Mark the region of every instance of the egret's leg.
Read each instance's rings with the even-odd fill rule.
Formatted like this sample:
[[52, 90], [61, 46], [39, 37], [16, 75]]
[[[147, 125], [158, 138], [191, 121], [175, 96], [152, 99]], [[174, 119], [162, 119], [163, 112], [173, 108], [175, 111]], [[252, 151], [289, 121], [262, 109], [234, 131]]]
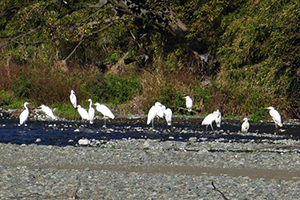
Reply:
[[106, 127], [106, 117], [104, 115], [104, 127]]
[[212, 131], [214, 131], [212, 124], [210, 124]]
[[154, 119], [153, 117], [152, 123], [152, 127], [154, 130]]

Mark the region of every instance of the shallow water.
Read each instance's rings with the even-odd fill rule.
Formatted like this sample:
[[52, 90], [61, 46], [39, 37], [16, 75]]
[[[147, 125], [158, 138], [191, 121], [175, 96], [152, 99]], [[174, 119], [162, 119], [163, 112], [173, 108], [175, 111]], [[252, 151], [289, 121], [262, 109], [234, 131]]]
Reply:
[[[123, 139], [154, 139], [165, 140], [186, 141], [191, 137], [196, 137], [199, 142], [206, 141], [222, 140], [222, 142], [234, 142], [245, 143], [250, 141], [260, 142], [268, 140], [274, 140], [291, 139], [300, 140], [300, 125], [287, 125], [283, 128], [284, 132], [275, 129], [273, 124], [251, 124], [249, 133], [245, 134], [239, 133], [240, 125], [233, 122], [224, 122], [220, 130], [211, 131], [210, 127], [207, 128], [200, 125], [202, 120], [195, 118], [177, 118], [173, 120], [173, 124], [170, 128], [165, 124], [164, 120], [158, 120], [155, 124], [155, 130], [145, 124], [146, 119], [142, 118], [134, 119], [124, 119], [107, 120], [107, 128], [103, 127], [103, 121], [97, 121], [92, 125], [78, 121], [54, 121], [50, 122], [46, 121], [29, 121], [26, 126], [19, 126], [17, 119], [1, 119], [0, 124], [0, 143], [28, 144], [35, 143], [42, 145], [56, 145], [60, 146], [73, 145], [77, 144], [79, 139], [83, 138], [100, 140]], [[40, 142], [35, 141], [40, 138]]]

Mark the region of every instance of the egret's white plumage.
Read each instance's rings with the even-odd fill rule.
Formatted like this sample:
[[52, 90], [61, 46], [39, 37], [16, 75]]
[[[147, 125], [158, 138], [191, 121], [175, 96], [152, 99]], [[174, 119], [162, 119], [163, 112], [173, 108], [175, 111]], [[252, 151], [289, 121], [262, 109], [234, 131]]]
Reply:
[[241, 126], [241, 132], [248, 132], [248, 130], [250, 126], [249, 121], [248, 123], [248, 119], [246, 116], [243, 120], [243, 122]]
[[89, 115], [86, 109], [81, 106], [82, 105], [77, 105], [77, 110], [83, 120], [89, 120]]
[[112, 112], [106, 105], [98, 103], [93, 104], [96, 105], [96, 110], [102, 114], [104, 118], [104, 122], [105, 122], [104, 126], [106, 126], [106, 117], [113, 119], [115, 118], [114, 114]]
[[71, 89], [70, 100], [74, 108], [77, 108], [77, 98], [74, 91], [72, 90]]
[[159, 106], [158, 105], [158, 110], [157, 115], [158, 117], [163, 118], [165, 113], [166, 107], [163, 105]]
[[49, 117], [54, 120], [58, 119], [57, 118], [56, 115], [55, 117], [51, 108], [43, 104], [40, 106], [40, 107], [43, 112]]
[[189, 97], [191, 96], [186, 96], [184, 97], [186, 100], [186, 107], [188, 110], [188, 112], [191, 112], [192, 110], [193, 102], [191, 98]]
[[172, 110], [169, 108], [168, 108], [164, 110], [164, 113], [167, 124], [170, 126], [172, 122]]
[[152, 126], [154, 129], [154, 121], [155, 117], [158, 117], [163, 118], [164, 116], [164, 112], [166, 109], [166, 107], [159, 102], [156, 102], [150, 109], [148, 113], [147, 120], [147, 125], [149, 125], [152, 121]]
[[270, 114], [275, 124], [275, 127], [277, 127], [277, 125], [280, 127], [284, 126], [283, 125], [281, 119], [281, 117], [278, 111], [273, 108], [275, 107], [266, 107], [268, 108], [265, 108], [269, 110], [269, 114]]
[[156, 116], [159, 110], [159, 108], [157, 106], [153, 105], [150, 109], [147, 116], [147, 125], [149, 125], [152, 121], [152, 128], [154, 125], [154, 119]]
[[218, 110], [214, 111], [215, 114], [217, 114], [217, 118], [215, 120], [217, 127], [219, 127], [220, 129], [221, 125], [221, 112]]
[[216, 112], [212, 112], [214, 113], [211, 113], [205, 117], [201, 124], [202, 125], [206, 125], [206, 129], [208, 125], [210, 125], [212, 130], [214, 130], [212, 124], [216, 119], [218, 117], [218, 113]]
[[24, 105], [25, 110], [23, 110], [19, 117], [19, 121], [20, 125], [24, 124], [28, 119], [29, 115], [29, 110], [27, 106], [29, 103], [27, 102], [25, 102]]
[[87, 100], [90, 102], [89, 106], [89, 110], [88, 111], [90, 124], [93, 124], [93, 122], [95, 114], [95, 110], [92, 106], [92, 100], [91, 99]]

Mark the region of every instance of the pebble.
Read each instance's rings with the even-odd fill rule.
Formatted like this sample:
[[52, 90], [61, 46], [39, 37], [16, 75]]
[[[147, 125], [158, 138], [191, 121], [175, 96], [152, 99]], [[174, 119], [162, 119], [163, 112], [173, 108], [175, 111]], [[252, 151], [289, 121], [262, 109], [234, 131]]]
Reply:
[[35, 143], [37, 143], [41, 142], [41, 139], [39, 138], [38, 137], [35, 141]]
[[90, 140], [85, 138], [81, 138], [83, 139], [79, 139], [78, 144], [84, 146], [86, 146], [90, 144]]

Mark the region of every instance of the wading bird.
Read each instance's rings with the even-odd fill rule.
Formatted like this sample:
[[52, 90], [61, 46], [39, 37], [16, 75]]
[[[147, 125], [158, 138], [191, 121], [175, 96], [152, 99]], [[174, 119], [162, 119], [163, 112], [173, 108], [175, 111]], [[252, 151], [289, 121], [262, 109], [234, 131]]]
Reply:
[[77, 98], [74, 91], [72, 89], [71, 92], [70, 97], [70, 101], [75, 109], [76, 107], [77, 109]]
[[93, 122], [95, 114], [95, 110], [92, 106], [92, 100], [90, 99], [87, 100], [90, 102], [89, 106], [89, 110], [88, 111], [90, 124], [93, 124]]
[[250, 126], [249, 121], [248, 123], [248, 118], [246, 117], [242, 120], [243, 122], [241, 126], [241, 132], [246, 132], [247, 133]]
[[191, 98], [189, 97], [191, 96], [186, 96], [184, 97], [186, 100], [186, 107], [188, 110], [188, 112], [191, 112], [192, 110], [193, 102]]
[[89, 115], [86, 109], [81, 106], [82, 105], [77, 105], [77, 110], [80, 115], [83, 121], [84, 120], [89, 120]]
[[54, 120], [58, 119], [56, 118], [58, 117], [55, 117], [51, 108], [43, 104], [40, 106], [40, 107], [43, 112], [49, 117]]
[[154, 105], [149, 109], [149, 111], [147, 117], [147, 125], [149, 125], [152, 121], [152, 128], [154, 128], [154, 119], [156, 116], [159, 110], [159, 108]]
[[28, 120], [29, 114], [29, 110], [27, 106], [29, 103], [27, 102], [25, 102], [24, 105], [25, 110], [23, 110], [19, 117], [19, 121], [20, 125], [24, 124]]
[[166, 108], [168, 109], [165, 109], [164, 113], [167, 124], [168, 125], [170, 126], [172, 122], [172, 110], [170, 108]]
[[152, 106], [149, 111], [147, 117], [147, 125], [149, 125], [152, 121], [152, 128], [154, 128], [154, 121], [155, 117], [158, 117], [163, 118], [164, 116], [164, 112], [166, 108], [159, 102], [156, 102], [155, 105]]
[[218, 116], [218, 114], [215, 110], [215, 112], [211, 113], [205, 117], [201, 124], [202, 125], [206, 125], [206, 130], [207, 130], [208, 125], [210, 125], [212, 130], [214, 130], [213, 127], [212, 123], [215, 121]]
[[276, 129], [278, 127], [276, 126], [282, 127], [283, 125], [281, 119], [281, 117], [278, 111], [273, 108], [275, 107], [268, 107], [264, 108], [269, 110], [269, 114], [270, 114], [275, 124]]
[[106, 128], [106, 117], [113, 119], [115, 118], [114, 114], [112, 112], [106, 105], [98, 103], [93, 104], [96, 105], [96, 110], [102, 114], [104, 119], [104, 125]]

